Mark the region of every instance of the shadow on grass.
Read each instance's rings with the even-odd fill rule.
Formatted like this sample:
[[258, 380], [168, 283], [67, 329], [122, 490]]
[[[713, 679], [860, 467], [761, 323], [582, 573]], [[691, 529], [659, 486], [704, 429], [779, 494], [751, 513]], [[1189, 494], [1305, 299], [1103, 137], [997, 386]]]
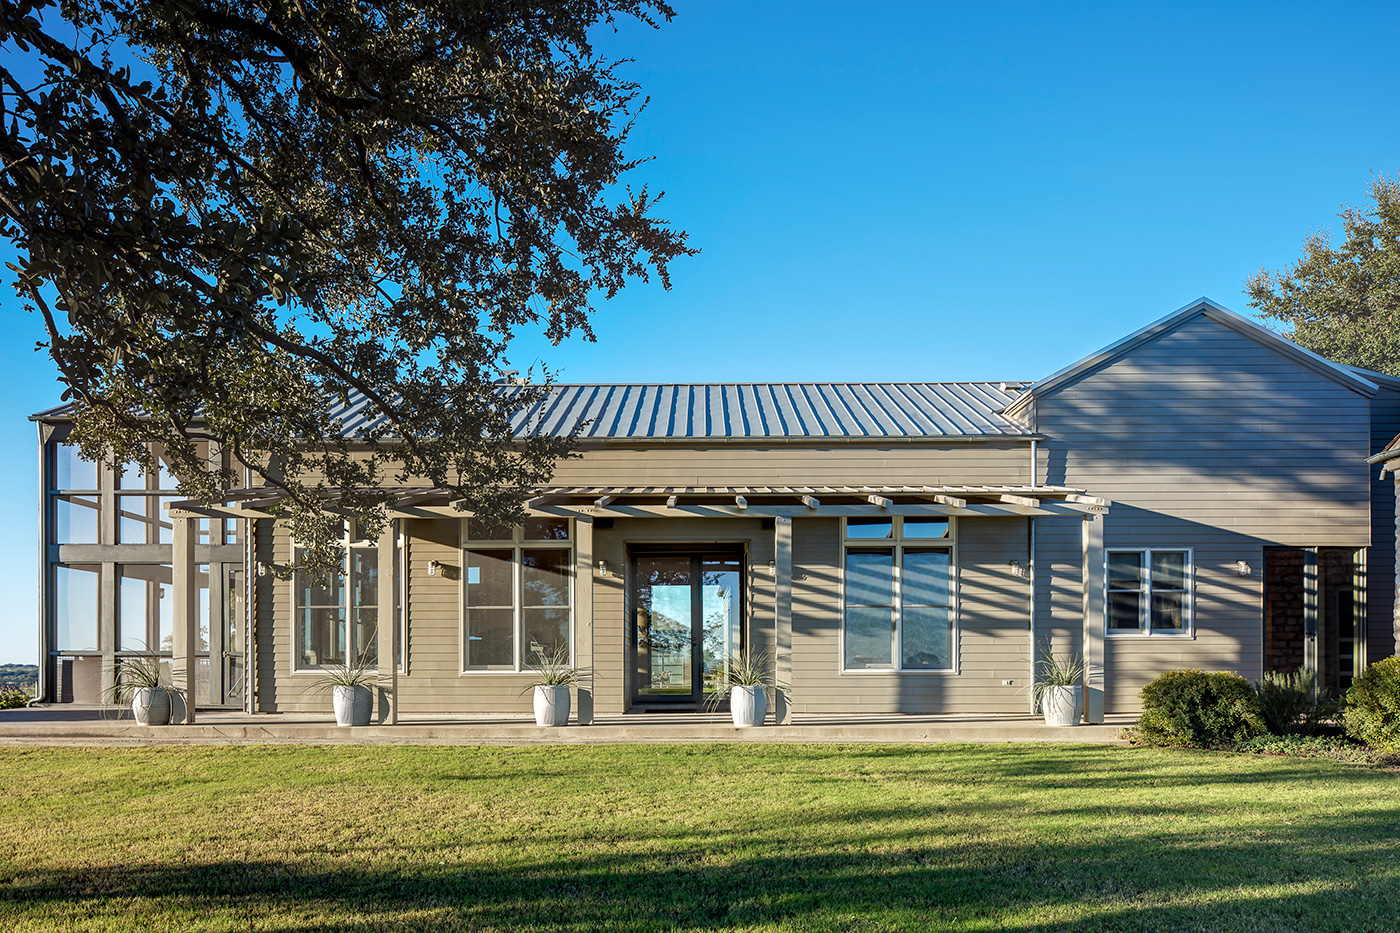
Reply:
[[798, 834], [744, 842], [744, 828], [731, 827], [727, 838], [703, 831], [657, 834], [649, 846], [629, 838], [627, 851], [580, 853], [561, 840], [556, 859], [516, 856], [514, 865], [462, 860], [461, 842], [430, 846], [371, 845], [360, 851], [307, 853], [287, 860], [176, 865], [111, 865], [67, 871], [13, 869], [0, 876], [0, 916], [85, 924], [106, 916], [101, 929], [162, 929], [184, 915], [190, 927], [255, 929], [419, 930], [699, 930], [778, 926], [800, 929], [872, 929], [1011, 928], [1025, 930], [1391, 930], [1400, 893], [1395, 838], [1400, 809], [1378, 807], [1333, 826], [1300, 818], [1295, 825], [1271, 824], [1254, 840], [1204, 838], [1191, 830], [1019, 846], [955, 833], [886, 833], [877, 829], [894, 814], [907, 820], [909, 811], [855, 811], [817, 845]]

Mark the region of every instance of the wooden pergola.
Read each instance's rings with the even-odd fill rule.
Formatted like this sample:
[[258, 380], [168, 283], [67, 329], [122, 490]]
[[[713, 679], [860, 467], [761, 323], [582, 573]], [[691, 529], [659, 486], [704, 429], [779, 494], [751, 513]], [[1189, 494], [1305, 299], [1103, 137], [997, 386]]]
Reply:
[[[1102, 518], [1112, 503], [1075, 488], [1045, 485], [983, 485], [753, 486], [547, 487], [533, 491], [526, 503], [526, 515], [564, 517], [575, 520], [575, 622], [581, 667], [591, 663], [594, 521], [617, 518], [771, 518], [774, 535], [775, 620], [774, 669], [776, 722], [790, 723], [792, 713], [792, 522], [794, 518], [902, 516], [1079, 517], [1082, 521], [1083, 651], [1085, 670], [1085, 716], [1090, 723], [1103, 721], [1104, 685], [1104, 562]], [[277, 519], [269, 510], [286, 497], [267, 488], [229, 490], [222, 503], [208, 505], [188, 500], [167, 505], [174, 529], [173, 580], [174, 600], [172, 678], [175, 689], [193, 698], [199, 612], [195, 545], [200, 518]], [[447, 489], [404, 486], [385, 491], [390, 522], [377, 540], [380, 576], [378, 618], [391, 621], [379, 627], [379, 722], [397, 723], [398, 652], [395, 596], [402, 520], [420, 518], [465, 518], [472, 514]], [[250, 626], [247, 657], [249, 713], [257, 661]], [[592, 720], [592, 696], [580, 687], [578, 719], [581, 724]], [[329, 503], [339, 491], [326, 490], [327, 514], [346, 514]], [[186, 703], [181, 722], [194, 722], [193, 703]]]

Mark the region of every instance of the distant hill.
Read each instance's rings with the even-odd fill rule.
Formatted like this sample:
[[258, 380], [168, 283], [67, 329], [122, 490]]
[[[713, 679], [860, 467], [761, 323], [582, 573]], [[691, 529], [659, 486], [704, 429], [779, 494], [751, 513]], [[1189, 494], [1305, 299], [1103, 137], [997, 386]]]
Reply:
[[0, 668], [0, 684], [13, 684], [24, 685], [31, 684], [37, 681], [38, 669], [37, 665], [23, 664], [2, 664]]

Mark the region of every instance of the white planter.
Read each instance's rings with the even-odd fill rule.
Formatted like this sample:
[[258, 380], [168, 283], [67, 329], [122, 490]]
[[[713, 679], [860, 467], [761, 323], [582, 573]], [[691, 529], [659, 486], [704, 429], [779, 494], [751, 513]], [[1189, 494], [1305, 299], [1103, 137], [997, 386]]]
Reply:
[[568, 724], [571, 706], [570, 688], [566, 685], [536, 685], [534, 688], [533, 701], [536, 725], [541, 726], [564, 726]]
[[364, 726], [369, 724], [372, 715], [373, 693], [369, 686], [361, 684], [355, 686], [335, 685], [332, 690], [333, 706], [337, 726]]
[[730, 700], [732, 719], [735, 727], [743, 728], [764, 725], [767, 704], [765, 688], [761, 686], [733, 686], [730, 690]]
[[1045, 687], [1041, 697], [1041, 702], [1046, 726], [1073, 726], [1078, 724], [1082, 717], [1083, 703], [1082, 705], [1083, 688], [1080, 684], [1073, 686], [1051, 686]]
[[170, 694], [165, 688], [156, 688], [140, 688], [134, 691], [132, 703], [133, 715], [137, 723], [144, 725], [167, 725], [171, 717], [171, 705]]

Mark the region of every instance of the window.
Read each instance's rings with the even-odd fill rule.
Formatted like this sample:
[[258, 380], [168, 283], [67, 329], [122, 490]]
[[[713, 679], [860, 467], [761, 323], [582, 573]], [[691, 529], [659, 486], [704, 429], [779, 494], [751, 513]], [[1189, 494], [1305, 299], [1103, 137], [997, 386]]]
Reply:
[[955, 629], [953, 595], [953, 524], [949, 518], [884, 518], [852, 518], [844, 520], [844, 562], [843, 669], [848, 670], [950, 671], [955, 667]]
[[99, 580], [101, 566], [97, 564], [57, 565], [54, 569], [54, 596], [56, 632], [56, 647], [59, 651], [94, 652], [98, 650]]
[[1106, 553], [1106, 626], [1108, 634], [1120, 635], [1189, 634], [1192, 626], [1191, 584], [1192, 562], [1190, 549], [1109, 549]]
[[[344, 664], [374, 667], [377, 663], [378, 591], [378, 552], [374, 543], [348, 543], [345, 561], [335, 570], [321, 574], [313, 574], [299, 567], [295, 573], [296, 667], [304, 671]], [[297, 548], [296, 554], [299, 565], [304, 551]]]
[[562, 651], [571, 656], [573, 553], [568, 519], [536, 518], [516, 527], [490, 527], [468, 520], [466, 534], [467, 544], [463, 551], [464, 647], [463, 669], [471, 671], [521, 671], [536, 661], [537, 654], [553, 655]]
[[[117, 569], [118, 621], [118, 650], [124, 652], [170, 653], [173, 646], [173, 572], [170, 564], [118, 564]], [[207, 651], [207, 628], [208, 610], [202, 605], [208, 600], [201, 600], [201, 623], [206, 632], [197, 650]], [[207, 594], [207, 570], [201, 583]]]

